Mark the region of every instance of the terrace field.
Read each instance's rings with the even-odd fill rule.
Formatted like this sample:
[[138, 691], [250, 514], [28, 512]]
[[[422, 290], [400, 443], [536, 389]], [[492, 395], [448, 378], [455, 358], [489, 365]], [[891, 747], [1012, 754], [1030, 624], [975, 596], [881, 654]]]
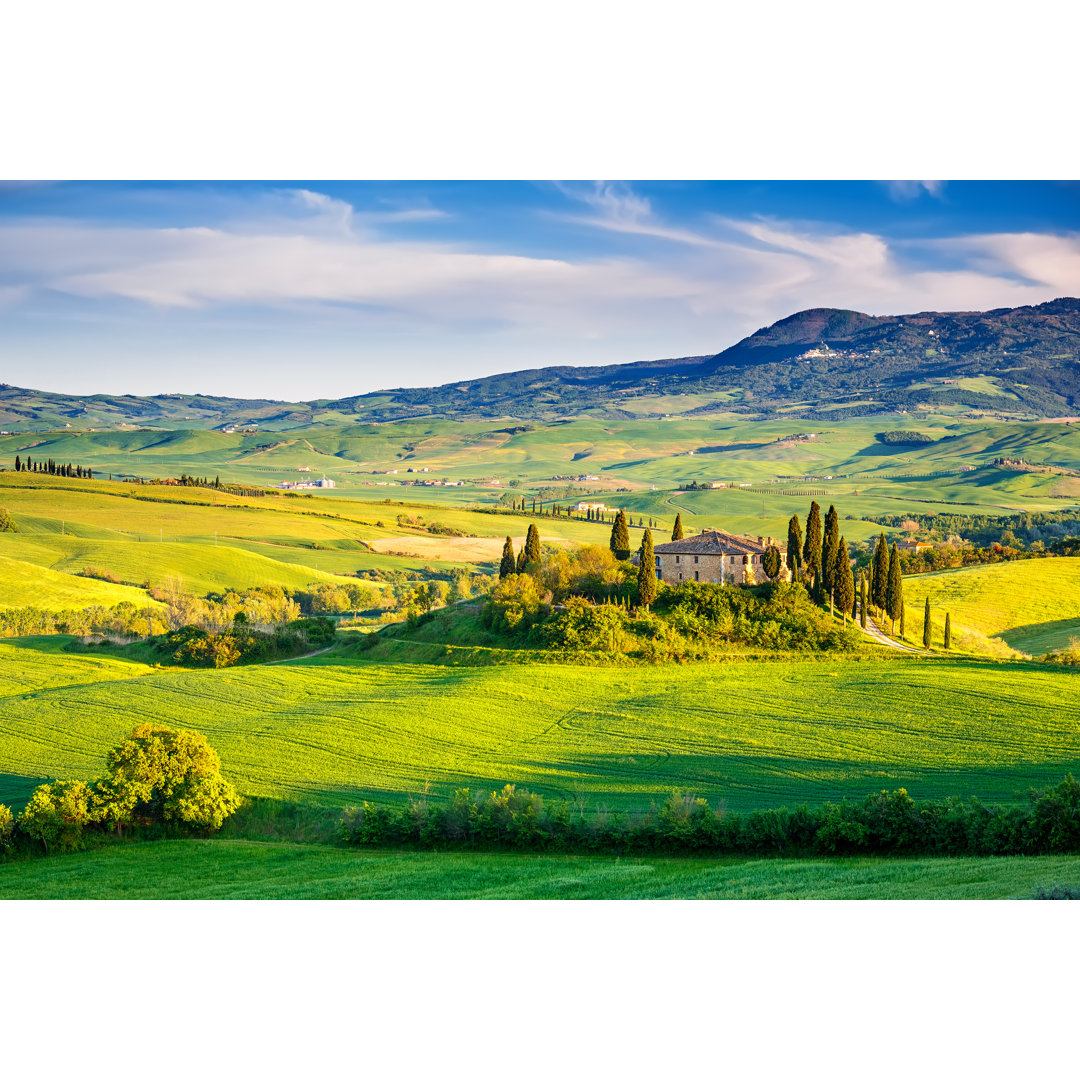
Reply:
[[0, 897], [8, 899], [800, 899], [1028, 899], [1039, 887], [1080, 884], [1080, 859], [1073, 857], [886, 859], [861, 858], [798, 860], [785, 859], [627, 858], [583, 856], [348, 851], [321, 846], [220, 840], [190, 840], [133, 844], [0, 866]]
[[367, 661], [344, 650], [289, 663], [214, 671], [155, 670], [135, 662], [113, 661], [99, 678], [100, 658], [61, 652], [62, 637], [0, 641], [0, 662], [6, 675], [0, 707], [0, 802], [19, 804], [47, 777], [89, 778], [101, 773], [105, 752], [140, 722], [154, 721], [203, 731], [242, 793], [331, 807], [368, 800], [397, 801], [425, 790], [438, 799], [463, 786], [488, 791], [510, 781], [546, 794], [632, 808], [663, 800], [675, 789], [726, 802], [731, 809], [819, 802], [903, 785], [918, 799], [956, 793], [1009, 802], [1080, 767], [1080, 726], [1062, 703], [1075, 699], [1078, 674], [1072, 670], [970, 660], [908, 658], [679, 665], [628, 669], [528, 663], [481, 667], [455, 666], [452, 652], [444, 664]]

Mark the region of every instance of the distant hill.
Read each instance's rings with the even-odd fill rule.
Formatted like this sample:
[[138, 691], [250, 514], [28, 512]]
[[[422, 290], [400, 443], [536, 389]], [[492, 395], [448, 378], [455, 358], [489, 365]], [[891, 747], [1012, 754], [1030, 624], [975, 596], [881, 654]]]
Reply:
[[387, 421], [436, 413], [451, 418], [517, 417], [548, 420], [592, 410], [615, 416], [641, 415], [622, 408], [626, 398], [695, 394], [705, 397], [697, 412], [724, 409], [753, 416], [771, 416], [782, 410], [825, 419], [913, 410], [930, 403], [1036, 416], [1056, 416], [1080, 412], [1080, 298], [1063, 298], [1039, 305], [987, 311], [876, 316], [840, 309], [810, 309], [782, 319], [717, 354], [597, 367], [551, 367], [525, 370], [426, 388], [401, 388], [334, 400], [326, 399], [297, 403], [187, 395], [73, 397], [0, 385], [0, 427], [203, 427], [250, 423], [276, 430], [346, 420]]

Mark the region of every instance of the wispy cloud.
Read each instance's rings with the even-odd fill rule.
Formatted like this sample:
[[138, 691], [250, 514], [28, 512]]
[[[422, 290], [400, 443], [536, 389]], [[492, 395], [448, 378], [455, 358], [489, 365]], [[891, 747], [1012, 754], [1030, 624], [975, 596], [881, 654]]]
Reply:
[[937, 180], [890, 180], [883, 183], [891, 198], [897, 202], [908, 202], [918, 199], [921, 195], [926, 194], [934, 198], [944, 197], [945, 181]]
[[722, 243], [712, 237], [665, 223], [658, 219], [648, 199], [635, 193], [626, 182], [595, 181], [590, 185], [572, 184], [556, 181], [556, 188], [569, 199], [587, 205], [596, 212], [592, 215], [559, 215], [562, 220], [615, 232], [656, 238], [697, 247], [722, 247]]

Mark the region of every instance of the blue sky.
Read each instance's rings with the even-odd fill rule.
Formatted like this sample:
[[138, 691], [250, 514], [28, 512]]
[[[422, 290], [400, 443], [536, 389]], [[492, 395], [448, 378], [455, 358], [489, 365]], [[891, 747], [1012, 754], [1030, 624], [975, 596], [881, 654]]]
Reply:
[[1015, 306], [1080, 293], [1080, 184], [1059, 182], [322, 182], [299, 180], [268, 183], [102, 183], [0, 184], [0, 382], [83, 394], [187, 392], [291, 399], [333, 397], [398, 386], [428, 385], [525, 367], [622, 362], [717, 352], [758, 328], [808, 306], [848, 307], [877, 314]]

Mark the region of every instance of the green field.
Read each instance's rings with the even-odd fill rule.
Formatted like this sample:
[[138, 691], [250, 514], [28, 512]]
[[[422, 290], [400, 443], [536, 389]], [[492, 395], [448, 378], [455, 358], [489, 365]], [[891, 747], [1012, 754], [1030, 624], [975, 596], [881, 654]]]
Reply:
[[155, 670], [138, 663], [101, 659], [58, 652], [63, 638], [23, 638], [0, 643], [0, 663], [5, 675], [0, 722], [0, 801], [19, 805], [39, 782], [52, 777], [92, 778], [102, 771], [105, 752], [142, 721], [199, 729], [220, 753], [227, 773], [243, 793], [337, 807], [365, 799], [394, 802], [427, 789], [437, 798], [461, 787], [490, 790], [510, 781], [551, 796], [582, 797], [593, 805], [646, 806], [678, 788], [738, 808], [816, 802], [904, 785], [918, 799], [954, 793], [999, 801], [1021, 800], [1029, 787], [1058, 781], [1067, 771], [1080, 772], [1080, 726], [1062, 703], [1074, 700], [1080, 674], [1066, 669], [970, 660], [919, 659], [791, 661], [614, 668], [527, 663], [482, 667], [364, 660], [345, 651], [277, 665], [202, 671]]
[[893, 859], [736, 860], [441, 853], [362, 852], [312, 845], [215, 840], [142, 843], [0, 865], [0, 899], [821, 899], [969, 899], [1030, 898], [1038, 887], [1080, 884], [1080, 857]]
[[1014, 649], [1035, 656], [1068, 646], [1071, 638], [1080, 637], [1080, 558], [1053, 558], [992, 564], [916, 575], [904, 579], [904, 599], [909, 608], [908, 638], [921, 636], [923, 604], [929, 596], [936, 638], [940, 643], [946, 611], [950, 613], [954, 634], [959, 632], [958, 645], [964, 647], [964, 630], [986, 637], [996, 637]]

